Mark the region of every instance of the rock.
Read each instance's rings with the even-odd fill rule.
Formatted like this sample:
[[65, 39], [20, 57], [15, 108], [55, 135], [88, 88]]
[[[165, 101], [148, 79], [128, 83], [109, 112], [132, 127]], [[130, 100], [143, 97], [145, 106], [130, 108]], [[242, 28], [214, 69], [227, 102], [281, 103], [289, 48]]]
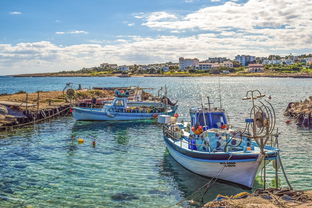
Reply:
[[310, 97], [308, 98], [303, 101], [297, 102], [293, 102], [289, 103], [284, 113], [285, 116], [290, 116], [288, 117], [296, 118], [296, 122], [298, 126], [308, 127], [312, 128], [312, 96], [308, 96]]
[[139, 199], [138, 197], [133, 194], [127, 193], [118, 193], [111, 196], [112, 201], [113, 200], [116, 201], [127, 201]]

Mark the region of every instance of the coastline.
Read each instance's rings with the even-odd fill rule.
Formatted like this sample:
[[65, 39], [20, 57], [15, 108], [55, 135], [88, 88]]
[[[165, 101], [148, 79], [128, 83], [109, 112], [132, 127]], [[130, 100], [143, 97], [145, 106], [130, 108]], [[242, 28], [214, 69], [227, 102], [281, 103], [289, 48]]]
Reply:
[[194, 73], [181, 73], [159, 74], [132, 74], [128, 76], [123, 76], [123, 75], [119, 73], [113, 74], [98, 74], [78, 73], [37, 73], [33, 74], [25, 74], [9, 75], [7, 76], [16, 77], [119, 77], [123, 78], [134, 77], [262, 77], [283, 78], [312, 78], [312, 74], [302, 73], [242, 73], [222, 74]]

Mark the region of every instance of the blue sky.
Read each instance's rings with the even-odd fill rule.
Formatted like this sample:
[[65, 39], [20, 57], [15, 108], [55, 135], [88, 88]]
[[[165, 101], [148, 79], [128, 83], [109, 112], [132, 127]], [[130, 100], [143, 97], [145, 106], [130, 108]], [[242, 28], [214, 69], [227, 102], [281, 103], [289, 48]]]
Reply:
[[43, 0], [0, 0], [0, 74], [9, 74], [58, 71], [63, 70], [76, 70], [83, 67], [96, 66], [103, 62], [122, 64], [141, 64], [171, 61], [177, 62], [179, 56], [205, 58], [212, 56], [226, 56], [232, 58], [237, 54], [248, 54], [260, 56], [265, 56], [270, 54], [311, 53], [312, 37], [310, 33], [312, 17], [311, 12], [312, 6], [309, 0], [296, 1], [288, 0], [246, 0], [242, 1], [232, 0], [159, 0], [155, 1], [147, 0], [55, 0], [51, 1]]

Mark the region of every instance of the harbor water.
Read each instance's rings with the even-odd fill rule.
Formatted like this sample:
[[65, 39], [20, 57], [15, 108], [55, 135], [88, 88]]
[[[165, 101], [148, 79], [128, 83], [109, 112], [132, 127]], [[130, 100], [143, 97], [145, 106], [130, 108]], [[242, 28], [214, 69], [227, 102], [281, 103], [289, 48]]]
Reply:
[[[168, 154], [163, 141], [161, 127], [153, 122], [76, 122], [71, 116], [58, 118], [8, 134], [0, 133], [0, 207], [169, 207], [184, 199], [210, 180], [192, 173], [182, 167]], [[226, 77], [181, 77], [133, 77], [129, 78], [107, 77], [70, 77], [26, 78], [0, 77], [0, 94], [22, 91], [32, 92], [50, 90], [62, 90], [68, 81], [89, 88], [97, 86], [106, 87], [136, 86], [152, 88], [150, 91], [156, 94], [160, 87], [166, 85], [168, 89], [168, 97], [178, 101], [180, 119], [189, 120], [188, 111], [190, 107], [207, 103], [207, 95], [214, 102], [214, 106], [220, 106], [219, 92], [222, 98], [221, 102], [230, 119], [230, 123], [236, 126], [244, 127], [244, 121], [247, 117], [251, 105], [250, 101], [243, 101], [246, 91], [252, 89], [258, 89], [263, 93], [272, 97], [271, 102], [276, 110], [277, 120], [277, 126], [281, 134], [279, 138], [282, 159], [290, 181], [295, 189], [306, 190], [312, 190], [312, 169], [309, 162], [312, 157], [312, 130], [298, 128], [294, 122], [286, 125], [285, 121], [289, 119], [282, 115], [289, 102], [303, 100], [311, 95], [312, 83], [311, 79], [280, 78]], [[218, 181], [209, 190], [204, 198], [205, 202], [214, 199], [217, 194], [232, 195], [246, 190], [237, 185]], [[272, 183], [274, 171], [271, 164], [268, 170], [268, 186]], [[261, 181], [258, 177], [254, 188], [261, 187]], [[175, 207], [187, 207], [188, 203], [184, 202]], [[78, 137], [84, 139], [84, 143], [77, 144]], [[280, 173], [281, 184], [286, 185], [285, 181]], [[92, 145], [95, 140], [96, 146]]]

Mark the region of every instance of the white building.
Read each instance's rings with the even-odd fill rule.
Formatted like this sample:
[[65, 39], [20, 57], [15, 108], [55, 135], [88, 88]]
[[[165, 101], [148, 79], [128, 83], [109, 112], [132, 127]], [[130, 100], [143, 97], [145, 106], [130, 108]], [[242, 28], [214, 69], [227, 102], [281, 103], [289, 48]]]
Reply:
[[246, 71], [250, 73], [264, 72], [264, 66], [261, 64], [249, 64], [247, 69]]
[[197, 69], [200, 70], [208, 70], [212, 68], [213, 63], [203, 62], [205, 63], [199, 63]]
[[123, 66], [119, 66], [118, 69], [120, 71], [125, 71], [123, 72], [128, 71], [129, 71], [129, 67], [125, 65], [121, 65]]
[[180, 70], [184, 70], [188, 68], [194, 69], [198, 67], [199, 63], [199, 60], [197, 58], [191, 59], [186, 59], [182, 57], [180, 57], [179, 60], [179, 68]]
[[283, 61], [274, 59], [272, 60], [267, 59], [263, 60], [262, 64], [267, 65], [278, 65], [283, 63], [281, 62]]
[[238, 55], [236, 56], [235, 57], [235, 61], [239, 62], [242, 66], [246, 66], [250, 63], [253, 63], [255, 60], [255, 56], [245, 55]]
[[295, 63], [294, 62], [292, 59], [283, 59], [282, 62], [283, 63], [287, 65], [291, 65]]
[[221, 67], [229, 68], [233, 68], [233, 63], [230, 61], [225, 61], [221, 63], [220, 64]]

